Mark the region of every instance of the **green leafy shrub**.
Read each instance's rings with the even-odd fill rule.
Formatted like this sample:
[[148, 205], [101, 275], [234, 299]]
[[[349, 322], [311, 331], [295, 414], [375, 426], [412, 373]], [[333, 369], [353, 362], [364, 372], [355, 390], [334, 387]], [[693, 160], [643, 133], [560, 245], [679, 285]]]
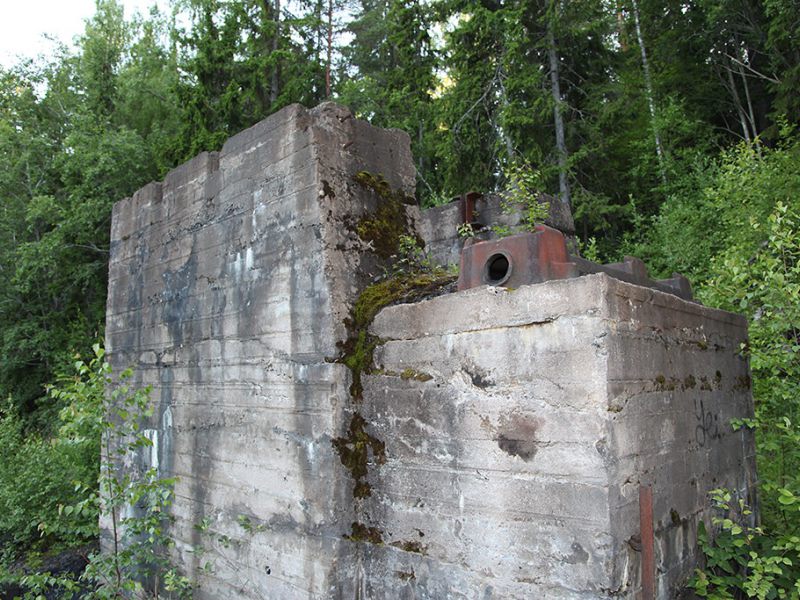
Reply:
[[751, 228], [751, 220], [764, 224], [779, 202], [792, 206], [800, 196], [800, 137], [786, 126], [779, 144], [774, 148], [758, 145], [741, 144], [723, 152], [716, 161], [699, 155], [692, 169], [687, 169], [680, 180], [673, 183], [670, 195], [653, 221], [642, 242], [624, 244], [623, 252], [643, 258], [655, 274], [666, 277], [676, 270], [689, 277], [696, 288], [702, 288], [721, 265], [712, 261], [735, 248], [751, 257], [764, 239], [764, 231]]
[[[783, 533], [771, 537], [760, 527], [752, 527], [748, 525], [751, 513], [743, 501], [733, 502], [730, 492], [719, 489], [711, 492], [717, 514], [712, 521], [717, 531], [715, 537], [711, 539], [701, 521], [699, 530], [698, 541], [706, 559], [706, 567], [702, 570], [698, 569], [691, 585], [698, 596], [715, 600], [722, 600], [738, 598], [755, 598], [762, 600], [777, 598], [796, 599], [800, 597], [800, 535]], [[786, 499], [794, 504], [800, 500], [789, 494]]]
[[[749, 317], [750, 337], [748, 351], [752, 371], [756, 418], [742, 425], [757, 428], [759, 472], [762, 483], [762, 518], [767, 527], [800, 530], [800, 514], [781, 500], [781, 489], [800, 496], [800, 444], [797, 436], [800, 423], [800, 213], [779, 201], [774, 211], [764, 222], [752, 218], [750, 225], [751, 231], [740, 244], [734, 245], [714, 261], [716, 273], [700, 294], [706, 303], [745, 314]], [[748, 238], [757, 232], [764, 239], [754, 249]]]
[[[26, 433], [26, 422], [9, 403], [0, 420], [0, 539], [3, 543], [2, 562], [6, 563], [21, 559], [26, 555], [47, 550], [51, 552], [86, 544], [97, 537], [97, 514], [83, 514], [79, 526], [67, 532], [60, 532], [48, 529], [45, 524], [56, 522], [62, 505], [78, 502], [85, 487], [96, 485], [99, 466], [100, 437], [85, 430], [81, 436], [66, 433], [66, 429], [49, 438], [39, 433]], [[63, 423], [65, 428], [83, 425]]]
[[539, 191], [544, 185], [541, 173], [524, 162], [516, 162], [508, 167], [504, 174], [508, 184], [508, 189], [502, 201], [502, 207], [505, 213], [520, 210], [522, 214], [521, 227], [522, 231], [535, 231], [535, 225], [543, 222], [549, 217], [549, 202], [539, 202], [540, 195]]
[[[750, 322], [750, 341], [747, 349], [752, 367], [755, 418], [735, 422], [734, 426], [756, 428], [758, 469], [761, 481], [761, 512], [763, 527], [749, 527], [734, 515], [714, 519], [718, 530], [712, 540], [704, 531], [699, 541], [707, 560], [706, 569], [698, 571], [691, 584], [700, 596], [711, 598], [800, 598], [800, 212], [779, 201], [765, 222], [751, 217], [747, 232], [712, 262], [713, 276], [700, 295], [708, 303], [747, 314]], [[715, 500], [718, 510], [730, 511], [730, 495], [717, 491]]]
[[[142, 420], [151, 415], [149, 389], [134, 389], [127, 383], [133, 373], [127, 369], [114, 381], [102, 348], [95, 343], [93, 358], [87, 363], [80, 360], [75, 361], [75, 376], [59, 377], [59, 383], [49, 390], [50, 395], [62, 404], [60, 429], [51, 446], [61, 452], [74, 448], [90, 456], [94, 478], [72, 480], [69, 490], [54, 490], [50, 501], [41, 503], [46, 509], [36, 528], [49, 539], [83, 541], [97, 538], [101, 514], [106, 526], [108, 537], [104, 551], [91, 554], [86, 571], [79, 577], [27, 570], [12, 572], [6, 566], [5, 581], [15, 581], [26, 590], [25, 597], [35, 599], [60, 592], [69, 597], [77, 590], [81, 590], [82, 597], [91, 599], [122, 598], [186, 598], [191, 596], [192, 585], [172, 564], [170, 552], [174, 544], [169, 535], [174, 479], [160, 478], [157, 470], [131, 466], [122, 467], [125, 458], [138, 454], [152, 444], [141, 428]], [[30, 485], [42, 485], [41, 480]], [[65, 473], [56, 473], [62, 479]]]

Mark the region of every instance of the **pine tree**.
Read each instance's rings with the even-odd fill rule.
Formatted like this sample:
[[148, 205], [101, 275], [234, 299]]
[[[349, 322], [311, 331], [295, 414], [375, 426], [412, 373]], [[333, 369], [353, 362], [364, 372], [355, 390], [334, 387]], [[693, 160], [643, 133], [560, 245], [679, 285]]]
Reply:
[[354, 20], [347, 26], [353, 41], [342, 51], [345, 67], [336, 99], [351, 107], [359, 118], [365, 118], [377, 126], [401, 128], [410, 135], [418, 169], [419, 191], [422, 196], [430, 196], [436, 189], [436, 158], [433, 138], [436, 126], [432, 112], [437, 58], [430, 31], [434, 23], [430, 3], [405, 0], [360, 0]]

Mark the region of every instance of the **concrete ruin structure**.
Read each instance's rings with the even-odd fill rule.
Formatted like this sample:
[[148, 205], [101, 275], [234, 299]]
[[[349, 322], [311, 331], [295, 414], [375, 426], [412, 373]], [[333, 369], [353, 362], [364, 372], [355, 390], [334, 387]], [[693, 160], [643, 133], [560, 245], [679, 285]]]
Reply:
[[151, 385], [155, 412], [147, 426], [154, 445], [137, 458], [176, 480], [173, 529], [179, 566], [198, 583], [196, 597], [207, 599], [604, 599], [653, 597], [677, 598], [698, 559], [697, 524], [712, 519], [708, 491], [726, 486], [755, 506], [755, 464], [752, 432], [732, 429], [730, 419], [752, 416], [749, 368], [739, 349], [747, 337], [745, 318], [599, 273], [511, 288], [481, 286], [385, 308], [359, 330], [354, 310], [359, 295], [388, 269], [400, 235], [419, 236], [451, 263], [459, 240], [452, 225], [436, 227], [450, 207], [421, 212], [413, 201], [415, 175], [408, 136], [355, 120], [348, 110], [328, 102], [312, 110], [292, 105], [229, 140], [219, 153], [204, 153], [114, 207], [106, 336], [109, 360], [116, 372], [132, 365], [136, 385]]

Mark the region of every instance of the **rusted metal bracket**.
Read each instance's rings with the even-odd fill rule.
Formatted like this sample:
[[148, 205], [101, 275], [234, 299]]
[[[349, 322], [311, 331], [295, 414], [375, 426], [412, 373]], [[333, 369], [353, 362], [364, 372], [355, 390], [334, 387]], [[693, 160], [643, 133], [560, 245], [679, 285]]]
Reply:
[[[496, 240], [466, 243], [461, 253], [458, 289], [462, 290], [483, 285], [513, 287], [557, 279], [563, 279], [601, 272], [627, 282], [660, 290], [692, 301], [691, 285], [686, 278], [676, 273], [670, 279], [656, 280], [651, 279], [643, 262], [635, 257], [625, 257], [624, 262], [601, 265], [572, 254], [568, 250], [565, 237], [559, 230], [543, 225], [537, 225], [535, 232], [524, 233]], [[463, 216], [467, 216], [468, 203], [465, 199], [462, 205], [464, 209]]]
[[483, 197], [482, 193], [471, 191], [454, 198], [450, 202], [459, 202], [460, 212], [460, 222], [464, 224], [472, 224], [476, 223], [475, 206], [476, 201]]

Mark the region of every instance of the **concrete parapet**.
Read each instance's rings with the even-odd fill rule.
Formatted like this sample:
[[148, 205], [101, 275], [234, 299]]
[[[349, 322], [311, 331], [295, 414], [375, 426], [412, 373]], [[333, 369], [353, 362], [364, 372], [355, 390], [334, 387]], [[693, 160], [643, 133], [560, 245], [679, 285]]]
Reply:
[[[418, 208], [396, 201], [413, 194], [415, 177], [408, 136], [402, 132], [381, 130], [355, 120], [347, 109], [328, 103], [311, 110], [292, 105], [229, 140], [219, 153], [204, 153], [169, 173], [163, 183], [152, 183], [114, 207], [106, 334], [108, 357], [117, 372], [132, 365], [137, 385], [152, 385], [155, 413], [149, 425], [157, 442], [146, 461], [159, 466], [163, 476], [177, 476], [174, 532], [184, 570], [193, 577], [200, 559], [189, 551], [223, 537], [232, 541], [226, 548], [213, 542], [205, 558], [216, 566], [201, 578], [200, 598], [330, 598], [356, 580], [357, 559], [344, 535], [354, 520], [349, 477], [331, 443], [349, 424], [351, 373], [338, 359], [349, 332], [346, 324], [357, 294], [387, 263], [359, 233], [359, 225], [376, 219], [391, 192], [394, 218], [412, 234]], [[260, 526], [253, 535], [238, 525], [243, 517]], [[205, 520], [212, 525], [204, 538], [193, 526]]]

